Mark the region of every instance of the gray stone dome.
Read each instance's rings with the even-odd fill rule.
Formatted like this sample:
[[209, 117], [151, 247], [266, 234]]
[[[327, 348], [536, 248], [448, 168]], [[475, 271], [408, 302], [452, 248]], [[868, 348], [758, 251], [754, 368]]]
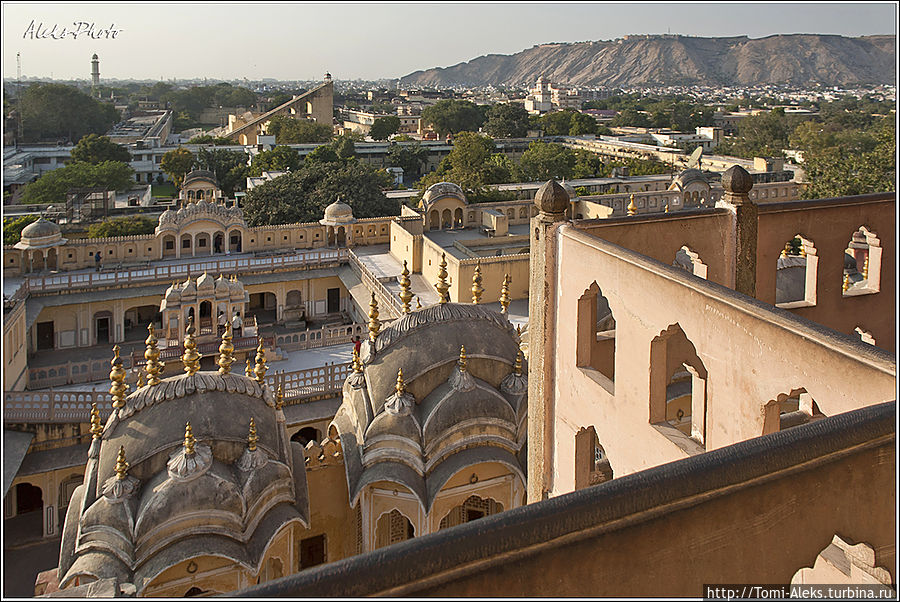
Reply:
[[19, 249], [27, 249], [46, 248], [63, 244], [68, 241], [62, 238], [60, 229], [58, 225], [42, 217], [30, 224], [23, 229], [21, 233], [21, 240], [14, 246]]
[[449, 197], [453, 197], [467, 203], [466, 197], [461, 188], [456, 184], [448, 182], [439, 182], [429, 187], [423, 195], [422, 200], [423, 205], [428, 205], [442, 198]]
[[691, 168], [692, 169], [686, 169], [682, 171], [675, 177], [674, 182], [675, 184], [679, 184], [682, 189], [693, 182], [698, 181], [704, 184], [709, 184], [706, 178], [700, 170]]
[[350, 206], [339, 200], [326, 207], [324, 214], [325, 219], [334, 220], [340, 220], [349, 218], [353, 218], [352, 209]]
[[541, 212], [552, 214], [559, 214], [564, 213], [569, 206], [570, 200], [569, 192], [558, 182], [553, 178], [541, 186], [537, 192], [534, 201]]

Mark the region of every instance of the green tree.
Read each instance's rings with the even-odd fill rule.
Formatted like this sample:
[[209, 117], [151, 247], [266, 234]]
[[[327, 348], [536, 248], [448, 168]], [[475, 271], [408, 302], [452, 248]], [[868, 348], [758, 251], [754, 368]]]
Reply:
[[96, 165], [83, 162], [75, 162], [47, 173], [24, 188], [22, 195], [22, 202], [26, 204], [37, 203], [42, 204], [65, 203], [67, 191], [73, 188], [102, 188], [108, 190], [125, 190], [134, 184], [134, 172], [130, 166], [121, 162], [107, 161]]
[[568, 134], [573, 136], [582, 135], [594, 135], [597, 131], [597, 121], [589, 115], [578, 112], [572, 112], [570, 119], [570, 127]]
[[5, 217], [3, 220], [3, 237], [4, 245], [13, 245], [20, 241], [22, 229], [28, 225], [38, 220], [40, 216], [31, 214], [15, 217]]
[[116, 161], [124, 163], [129, 163], [132, 159], [131, 155], [128, 150], [124, 147], [111, 141], [108, 137], [95, 134], [88, 134], [80, 139], [77, 145], [72, 149], [71, 158], [74, 161], [80, 161], [94, 164], [98, 164], [107, 161]]
[[426, 176], [418, 183], [419, 187], [424, 189], [432, 184], [442, 181], [449, 181], [457, 184], [466, 192], [477, 192], [490, 182], [491, 168], [489, 160], [496, 149], [492, 139], [472, 132], [460, 132], [454, 139], [453, 148], [447, 156], [441, 162], [437, 170]]
[[403, 169], [405, 178], [414, 178], [420, 175], [428, 157], [428, 151], [417, 142], [409, 144], [391, 144], [387, 159], [390, 167], [399, 167]]
[[393, 134], [398, 133], [400, 126], [400, 121], [399, 117], [392, 115], [376, 118], [371, 126], [370, 135], [374, 140], [386, 140]]
[[649, 118], [644, 114], [635, 109], [628, 109], [621, 111], [611, 122], [612, 127], [621, 127], [625, 126], [636, 127], [650, 127], [651, 124]]
[[333, 163], [305, 162], [298, 170], [261, 185], [248, 192], [244, 200], [243, 211], [248, 224], [252, 226], [316, 221], [321, 219], [325, 208], [338, 198], [351, 206], [356, 217], [371, 217], [399, 214], [399, 202], [395, 199], [389, 199], [381, 192], [390, 185], [390, 179], [386, 172], [374, 169], [356, 160], [352, 160], [338, 167]]
[[288, 146], [277, 146], [270, 150], [260, 152], [254, 157], [250, 171], [250, 175], [255, 176], [260, 176], [263, 171], [293, 171], [299, 168], [302, 163], [302, 159], [297, 151]]
[[121, 217], [106, 218], [102, 223], [90, 225], [88, 229], [88, 236], [91, 238], [105, 238], [109, 237], [151, 234], [154, 232], [157, 225], [157, 220], [142, 216], [125, 216]]
[[333, 127], [328, 124], [321, 124], [311, 120], [303, 119], [295, 119], [281, 115], [272, 117], [266, 128], [267, 134], [275, 136], [277, 144], [299, 144], [329, 142], [333, 136]]
[[576, 161], [575, 155], [572, 150], [557, 144], [537, 142], [531, 143], [520, 160], [518, 172], [521, 180], [526, 181], [545, 181], [551, 178], [559, 179], [572, 177]]
[[487, 119], [484, 125], [484, 132], [495, 138], [514, 138], [526, 136], [529, 125], [529, 114], [521, 104], [506, 103], [508, 104], [497, 104], [490, 107], [487, 112]]
[[444, 99], [424, 109], [422, 113], [422, 121], [424, 125], [431, 125], [436, 133], [441, 136], [449, 134], [456, 134], [463, 131], [476, 132], [484, 122], [482, 111], [472, 101]]
[[354, 141], [352, 136], [341, 135], [334, 138], [332, 145], [337, 155], [342, 159], [347, 160], [355, 158], [356, 154]]
[[19, 109], [23, 125], [24, 141], [34, 141], [64, 139], [75, 142], [90, 133], [102, 134], [109, 130], [120, 118], [119, 112], [110, 104], [100, 102], [70, 86], [59, 84], [33, 84], [24, 91], [19, 102]]
[[333, 146], [324, 144], [317, 147], [306, 156], [305, 162], [308, 164], [318, 164], [340, 163], [341, 159], [338, 155]]
[[582, 149], [575, 149], [575, 163], [572, 174], [574, 178], [586, 178], [601, 177], [606, 175], [604, 165], [597, 154]]
[[542, 116], [540, 122], [545, 135], [550, 136], [559, 136], [568, 135], [572, 126], [571, 119], [572, 111], [555, 111]]
[[177, 187], [180, 187], [185, 176], [193, 168], [195, 159], [192, 153], [184, 148], [180, 147], [165, 153], [162, 157], [160, 167], [170, 177]]
[[199, 151], [194, 164], [197, 168], [206, 169], [213, 171], [220, 186], [227, 197], [232, 197], [236, 190], [243, 190], [246, 186], [246, 178], [249, 174], [249, 168], [247, 162], [249, 158], [247, 154], [241, 151], [232, 151], [224, 149], [208, 149], [204, 148]]

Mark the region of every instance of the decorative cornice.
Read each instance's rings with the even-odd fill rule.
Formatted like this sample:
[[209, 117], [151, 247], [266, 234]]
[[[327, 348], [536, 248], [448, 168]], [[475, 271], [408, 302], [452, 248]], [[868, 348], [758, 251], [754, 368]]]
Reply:
[[514, 328], [504, 316], [484, 305], [445, 303], [431, 306], [405, 315], [381, 331], [375, 343], [375, 351], [379, 352], [407, 336], [421, 326], [442, 322], [455, 321], [470, 322], [474, 320], [488, 322], [500, 329], [509, 332], [511, 337], [515, 335]]
[[216, 372], [198, 372], [191, 375], [185, 374], [163, 379], [156, 387], [146, 387], [135, 392], [126, 398], [125, 405], [119, 412], [120, 419], [126, 418], [145, 408], [164, 402], [182, 398], [198, 393], [216, 391], [242, 394], [261, 399], [271, 407], [275, 407], [274, 397], [269, 388], [260, 384], [256, 380], [232, 373], [221, 375]]

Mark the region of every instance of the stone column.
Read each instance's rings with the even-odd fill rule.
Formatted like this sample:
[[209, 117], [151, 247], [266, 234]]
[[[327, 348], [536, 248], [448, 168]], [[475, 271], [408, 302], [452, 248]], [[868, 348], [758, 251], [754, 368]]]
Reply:
[[528, 503], [532, 503], [546, 498], [552, 487], [553, 457], [553, 365], [557, 296], [555, 287], [558, 259], [556, 249], [557, 229], [565, 219], [565, 211], [569, 204], [568, 192], [554, 180], [550, 180], [539, 189], [534, 201], [541, 212], [531, 220], [530, 249], [528, 400]]
[[756, 298], [756, 275], [758, 232], [758, 205], [748, 196], [753, 184], [751, 176], [742, 167], [734, 165], [723, 174], [722, 181], [724, 192], [723, 200], [735, 214], [735, 291]]

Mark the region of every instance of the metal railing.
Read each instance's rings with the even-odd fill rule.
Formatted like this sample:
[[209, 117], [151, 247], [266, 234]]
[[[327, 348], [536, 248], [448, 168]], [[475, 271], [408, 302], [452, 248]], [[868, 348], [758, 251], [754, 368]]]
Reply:
[[[107, 418], [111, 410], [112, 396], [106, 391], [55, 391], [51, 389], [43, 391], [20, 391], [4, 392], [4, 407], [3, 418], [6, 423], [36, 422], [45, 423], [87, 423], [90, 419], [91, 404], [97, 403], [102, 421]], [[285, 405], [292, 405], [306, 402], [315, 397], [340, 394], [345, 380], [351, 370], [351, 363], [343, 363], [290, 372], [274, 373], [266, 376], [266, 383], [274, 392], [280, 384], [284, 386]]]
[[265, 257], [247, 257], [162, 265], [143, 268], [120, 269], [109, 271], [89, 272], [28, 277], [25, 282], [28, 288], [26, 292], [36, 293], [51, 292], [103, 286], [118, 286], [138, 283], [176, 280], [199, 275], [205, 272], [212, 274], [237, 274], [251, 272], [293, 269], [313, 269], [348, 262], [348, 249], [328, 249], [312, 251], [301, 251], [288, 255]]

